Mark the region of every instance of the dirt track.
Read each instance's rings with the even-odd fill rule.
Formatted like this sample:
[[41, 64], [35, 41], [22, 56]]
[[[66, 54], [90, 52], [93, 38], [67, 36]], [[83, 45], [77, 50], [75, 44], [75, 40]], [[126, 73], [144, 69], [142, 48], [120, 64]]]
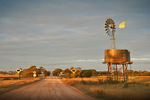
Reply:
[[65, 84], [59, 79], [56, 77], [52, 76], [50, 77], [46, 77], [48, 78], [44, 79], [41, 81], [25, 86], [21, 88], [10, 91], [4, 94], [0, 95], [0, 100], [94, 100], [94, 99], [86, 95], [80, 91], [75, 88]]

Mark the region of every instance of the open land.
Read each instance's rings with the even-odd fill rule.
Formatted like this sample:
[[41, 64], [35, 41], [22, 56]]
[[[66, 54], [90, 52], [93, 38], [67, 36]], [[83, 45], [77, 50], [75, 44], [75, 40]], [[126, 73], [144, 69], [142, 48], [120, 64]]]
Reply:
[[86, 94], [98, 99], [103, 100], [148, 100], [148, 99], [150, 100], [150, 76], [132, 76], [134, 77], [129, 77], [129, 81], [128, 86], [125, 86], [123, 82], [116, 82], [115, 80], [110, 82], [111, 81], [106, 81], [106, 77], [102, 77], [84, 78], [62, 78], [63, 81], [77, 88], [82, 91]]
[[[44, 100], [42, 99], [48, 100], [46, 99], [53, 100], [63, 100], [67, 99], [76, 100], [94, 100], [94, 98], [100, 100], [145, 100], [150, 99], [150, 76], [130, 76], [128, 86], [125, 87], [124, 84], [121, 80], [123, 80], [123, 76], [122, 78], [121, 76], [119, 80], [122, 82], [116, 82], [114, 77], [114, 81], [106, 81], [106, 76], [99, 76], [88, 78], [64, 78], [60, 79], [59, 77], [49, 76], [51, 77], [46, 77], [45, 79], [41, 80], [42, 79], [42, 77], [32, 78], [21, 78], [20, 80], [12, 78], [13, 77], [9, 78], [12, 80], [2, 80], [6, 77], [0, 78], [0, 99], [7, 100], [11, 98], [12, 100], [16, 100], [20, 99], [24, 100], [28, 99], [35, 100]], [[38, 81], [38, 82], [34, 82], [36, 81]], [[29, 84], [32, 83], [34, 84]]]

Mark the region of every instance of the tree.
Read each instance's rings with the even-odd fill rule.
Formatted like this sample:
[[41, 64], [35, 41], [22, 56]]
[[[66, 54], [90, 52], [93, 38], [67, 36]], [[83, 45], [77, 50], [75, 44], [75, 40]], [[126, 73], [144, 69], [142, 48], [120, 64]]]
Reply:
[[47, 71], [47, 75], [45, 76], [48, 76], [52, 73], [49, 71]]
[[71, 71], [67, 68], [68, 69], [63, 70], [63, 74], [70, 73], [71, 75]]
[[71, 77], [71, 73], [65, 73], [65, 77], [70, 78]]
[[77, 75], [77, 77], [82, 77], [82, 71], [78, 71], [77, 69], [77, 73], [76, 71]]
[[83, 70], [82, 75], [84, 77], [91, 77], [92, 75], [92, 71], [90, 70]]
[[44, 73], [45, 69], [45, 67], [44, 69], [41, 65], [38, 69], [39, 73], [40, 74]]
[[37, 69], [35, 65], [31, 66], [30, 67], [29, 69]]
[[22, 73], [21, 73], [23, 77], [33, 77], [33, 71], [36, 71], [36, 74], [37, 76], [43, 72], [43, 73], [45, 76], [50, 75], [50, 71], [45, 70], [45, 68], [41, 67], [37, 69], [35, 65], [31, 66], [30, 68], [24, 69], [23, 69]]
[[98, 74], [96, 70], [92, 69], [91, 72], [92, 70], [92, 76], [97, 76]]
[[51, 73], [55, 76], [59, 76], [60, 72], [62, 72], [62, 69], [57, 68]]
[[33, 72], [29, 69], [23, 69], [22, 73], [20, 74], [24, 77], [32, 77], [33, 76]]
[[70, 70], [74, 69], [74, 67], [71, 67]]

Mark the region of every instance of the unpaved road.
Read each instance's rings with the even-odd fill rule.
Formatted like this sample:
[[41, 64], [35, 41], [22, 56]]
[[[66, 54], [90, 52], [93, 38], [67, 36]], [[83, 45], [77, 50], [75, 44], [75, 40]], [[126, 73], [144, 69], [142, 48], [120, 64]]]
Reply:
[[64, 84], [61, 80], [56, 77], [52, 76], [48, 77], [47, 78], [29, 85], [22, 87], [18, 89], [13, 90], [5, 93], [5, 94], [0, 95], [0, 100], [94, 100], [94, 99], [86, 95], [82, 92], [71, 86]]

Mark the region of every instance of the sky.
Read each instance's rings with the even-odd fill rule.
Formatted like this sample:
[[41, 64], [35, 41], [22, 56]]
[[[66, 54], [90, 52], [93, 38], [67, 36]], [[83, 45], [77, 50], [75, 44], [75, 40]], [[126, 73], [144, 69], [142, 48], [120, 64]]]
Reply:
[[28, 68], [33, 65], [35, 65], [38, 67], [42, 66], [51, 71], [57, 68], [63, 69], [73, 67], [80, 67], [83, 69], [95, 69], [101, 71], [107, 70], [107, 64], [102, 64], [104, 57], [104, 53], [105, 49], [110, 49], [110, 37], [106, 34], [105, 29], [105, 22], [108, 18], [112, 18], [117, 26], [118, 25], [125, 20], [127, 26], [123, 29], [117, 28], [115, 33], [116, 43], [116, 49], [126, 49], [130, 50], [131, 61], [134, 63], [131, 65], [131, 69], [136, 70], [145, 70], [150, 71], [150, 17], [150, 0], [0, 0], [0, 70], [3, 71], [16, 70], [16, 68]]

